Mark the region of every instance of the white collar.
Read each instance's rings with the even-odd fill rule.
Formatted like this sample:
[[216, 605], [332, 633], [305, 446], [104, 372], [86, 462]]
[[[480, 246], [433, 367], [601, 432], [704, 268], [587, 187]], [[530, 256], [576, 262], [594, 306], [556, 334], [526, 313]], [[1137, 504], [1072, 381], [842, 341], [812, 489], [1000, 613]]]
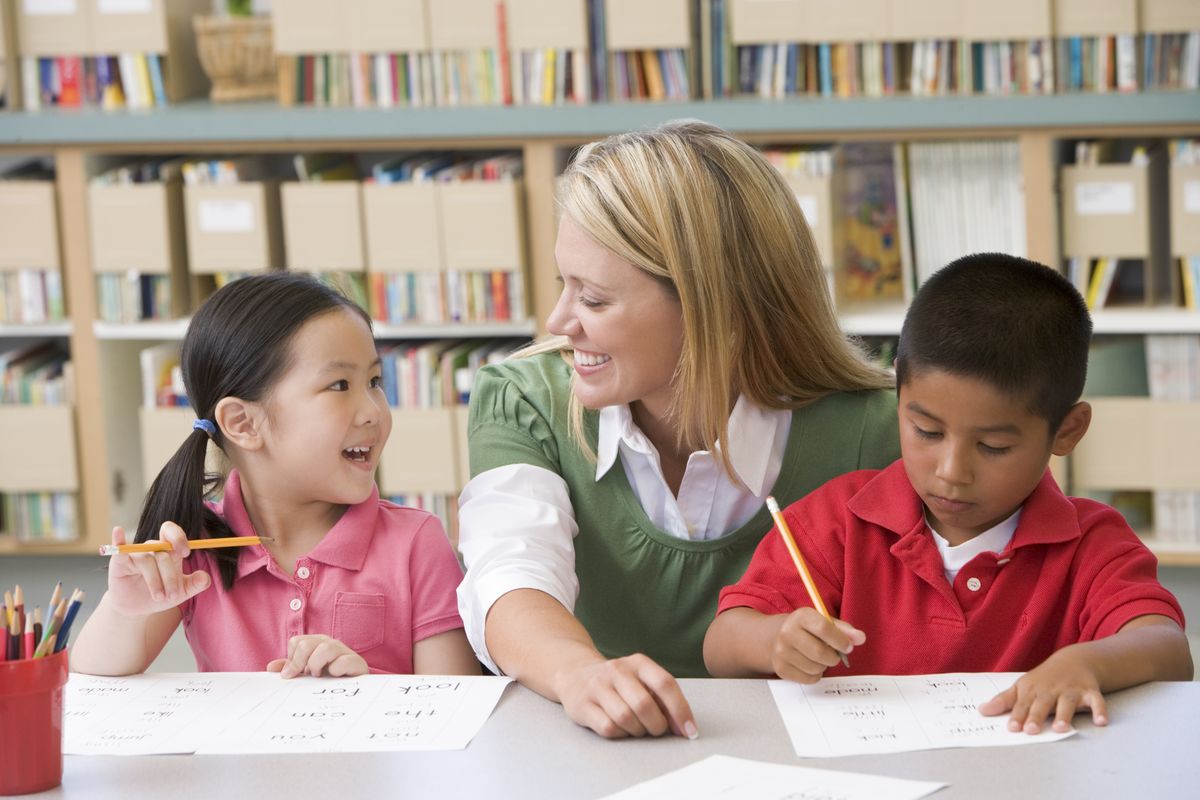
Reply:
[[[764, 409], [757, 406], [740, 395], [727, 423], [731, 465], [736, 475], [756, 496], [763, 497], [772, 487], [764, 485], [772, 448], [779, 425], [790, 419], [791, 411], [786, 409]], [[649, 456], [658, 462], [658, 454], [652, 444], [635, 423], [628, 405], [604, 406], [599, 413], [596, 481], [600, 480], [615, 463], [622, 443], [635, 452]]]

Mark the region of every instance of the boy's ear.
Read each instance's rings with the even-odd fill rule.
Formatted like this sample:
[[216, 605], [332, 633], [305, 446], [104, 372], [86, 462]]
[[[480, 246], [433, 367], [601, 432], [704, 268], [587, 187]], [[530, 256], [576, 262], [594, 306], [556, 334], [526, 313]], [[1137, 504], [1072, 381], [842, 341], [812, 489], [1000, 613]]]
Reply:
[[243, 450], [255, 450], [261, 448], [263, 444], [261, 429], [264, 413], [261, 405], [234, 397], [225, 397], [218, 402], [214, 410], [214, 419], [226, 441], [233, 443]]
[[1079, 401], [1069, 411], [1054, 436], [1052, 451], [1054, 455], [1065, 456], [1070, 454], [1088, 430], [1092, 416], [1090, 403]]

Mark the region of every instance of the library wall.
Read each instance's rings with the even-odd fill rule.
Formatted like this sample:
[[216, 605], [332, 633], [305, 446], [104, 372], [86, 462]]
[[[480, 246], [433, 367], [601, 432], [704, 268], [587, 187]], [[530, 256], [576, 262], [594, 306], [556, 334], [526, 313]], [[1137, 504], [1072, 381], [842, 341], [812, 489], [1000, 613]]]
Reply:
[[[280, 269], [310, 272], [356, 299], [374, 318], [396, 427], [378, 478], [383, 495], [439, 512], [454, 538], [454, 499], [466, 480], [464, 412], [474, 371], [536, 335], [556, 297], [554, 182], [579, 144], [686, 115], [716, 121], [760, 147], [788, 181], [815, 237], [844, 329], [872, 340], [884, 362], [913, 292], [936, 268], [966, 251], [999, 250], [1048, 262], [1070, 277], [1092, 307], [1097, 331], [1087, 395], [1097, 420], [1077, 454], [1055, 472], [1068, 489], [1113, 503], [1157, 552], [1175, 589], [1198, 611], [1200, 548], [1200, 300], [1200, 13], [1167, 0], [1009, 3], [997, 18], [994, 3], [880, 0], [855, 17], [821, 0], [506, 1], [497, 19], [497, 3], [367, 2], [331, 19], [328, 3], [274, 3], [278, 97], [250, 105], [210, 103], [190, 77], [192, 55], [174, 32], [187, 15], [216, 5], [160, 3], [120, 41], [94, 1], [69, 20], [38, 12], [39, 3], [0, 1], [0, 59], [7, 107], [0, 115], [0, 366], [6, 398], [0, 402], [0, 575], [35, 564], [81, 572], [112, 524], [132, 524], [147, 485], [191, 424], [178, 373], [178, 348], [190, 315], [215, 288], [244, 274]], [[107, 113], [144, 105], [138, 115]]]

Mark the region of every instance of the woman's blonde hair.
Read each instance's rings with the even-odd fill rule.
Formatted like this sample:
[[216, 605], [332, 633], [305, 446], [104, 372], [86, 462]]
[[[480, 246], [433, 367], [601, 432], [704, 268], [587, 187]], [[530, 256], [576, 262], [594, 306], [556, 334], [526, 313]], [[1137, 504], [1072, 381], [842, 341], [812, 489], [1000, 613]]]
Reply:
[[[762, 408], [798, 408], [832, 393], [892, 387], [891, 373], [872, 364], [839, 327], [816, 246], [795, 197], [777, 170], [757, 150], [716, 126], [697, 121], [675, 121], [650, 130], [615, 135], [582, 148], [559, 182], [560, 209], [599, 244], [662, 282], [678, 297], [683, 316], [683, 347], [674, 378], [675, 395], [671, 411], [681, 444], [719, 453], [725, 472], [735, 479], [726, 449], [715, 446], [727, 438], [727, 423], [739, 393]], [[572, 391], [570, 413], [573, 436], [586, 453], [593, 454], [582, 434], [583, 409]], [[570, 348], [559, 338], [527, 348], [522, 355]]]

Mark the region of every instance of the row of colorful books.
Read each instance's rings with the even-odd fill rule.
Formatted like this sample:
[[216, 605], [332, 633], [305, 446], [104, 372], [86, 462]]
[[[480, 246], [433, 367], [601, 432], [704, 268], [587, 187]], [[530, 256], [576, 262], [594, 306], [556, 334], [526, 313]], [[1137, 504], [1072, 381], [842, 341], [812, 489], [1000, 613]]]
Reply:
[[45, 57], [24, 57], [21, 66], [23, 97], [26, 110], [54, 107], [73, 108], [84, 106], [100, 107], [106, 110], [148, 108], [168, 105], [163, 73], [165, 61], [160, 55], [149, 53], [123, 53], [119, 55]]
[[0, 534], [13, 536], [18, 542], [26, 543], [55, 542], [69, 542], [77, 539], [79, 529], [76, 497], [74, 493], [64, 492], [21, 492], [17, 493], [0, 493]]
[[498, 363], [528, 341], [520, 339], [471, 339], [467, 340], [438, 340], [414, 344], [403, 343], [382, 347], [380, 351], [385, 391], [390, 405], [399, 408], [435, 408], [464, 405], [468, 402], [476, 371], [485, 364]]
[[131, 271], [125, 274], [115, 273], [96, 273], [98, 316], [102, 321], [112, 323], [132, 323], [140, 321], [168, 319], [172, 317], [171, 276], [162, 274], [148, 274]]
[[470, 271], [450, 270], [442, 272], [370, 273], [369, 278], [371, 289], [369, 309], [374, 319], [391, 324], [430, 323], [508, 322], [525, 319], [525, 298], [522, 275], [518, 272], [504, 271]]
[[57, 270], [24, 269], [11, 272], [0, 272], [0, 323], [13, 324], [37, 324], [65, 319], [65, 307], [61, 273]]

